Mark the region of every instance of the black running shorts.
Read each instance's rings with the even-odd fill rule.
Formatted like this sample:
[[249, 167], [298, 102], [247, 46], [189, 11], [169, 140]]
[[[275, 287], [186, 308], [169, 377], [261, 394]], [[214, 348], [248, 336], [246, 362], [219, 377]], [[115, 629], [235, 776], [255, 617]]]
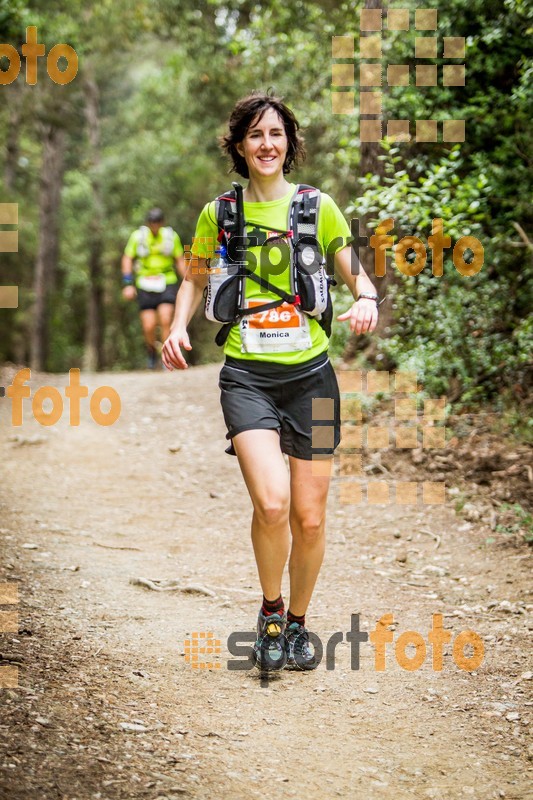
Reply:
[[[316, 456], [321, 457], [331, 456], [340, 441], [340, 396], [336, 377], [326, 352], [303, 364], [297, 366], [245, 361], [228, 357], [220, 373], [219, 384], [223, 414], [228, 431], [226, 438], [230, 440], [243, 431], [255, 429], [277, 430], [280, 435], [280, 444], [282, 452], [300, 459], [309, 460]], [[236, 455], [232, 443], [226, 452]], [[313, 404], [313, 399], [325, 401]], [[325, 430], [317, 431], [321, 426]]]
[[140, 311], [147, 310], [155, 310], [161, 304], [175, 304], [178, 288], [178, 283], [174, 283], [166, 286], [165, 290], [162, 292], [151, 292], [140, 289], [137, 289], [137, 298]]

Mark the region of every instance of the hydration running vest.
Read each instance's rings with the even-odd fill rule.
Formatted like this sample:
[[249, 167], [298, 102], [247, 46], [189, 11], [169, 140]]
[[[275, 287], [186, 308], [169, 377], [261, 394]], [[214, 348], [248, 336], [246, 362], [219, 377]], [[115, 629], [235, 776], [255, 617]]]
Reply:
[[[242, 208], [242, 187], [234, 183], [238, 188], [217, 197], [215, 203], [219, 248], [217, 252], [218, 257], [208, 264], [208, 283], [204, 293], [205, 299], [205, 314], [209, 320], [224, 323], [215, 339], [218, 345], [224, 344], [232, 326], [238, 323], [245, 315], [258, 313], [278, 307], [284, 302], [297, 306], [299, 310], [316, 319], [329, 337], [331, 333], [333, 310], [329, 288], [337, 283], [326, 272], [326, 261], [317, 241], [318, 218], [320, 203], [320, 190], [302, 183], [297, 186], [289, 207], [287, 231], [274, 231], [278, 236], [267, 238], [265, 244], [280, 239], [287, 239], [290, 250], [290, 294], [278, 288], [250, 270], [243, 259], [247, 246], [254, 246], [254, 224], [250, 222], [248, 231]], [[268, 291], [276, 295], [279, 299], [249, 308], [244, 307], [245, 279], [252, 280]]]
[[[158, 255], [172, 257], [174, 249], [174, 230], [170, 227], [162, 227], [160, 230], [162, 240], [160, 249], [157, 252]], [[144, 225], [139, 228], [140, 234], [136, 246], [136, 256], [139, 258], [145, 258], [152, 255], [149, 244], [149, 238], [151, 234], [149, 227]]]

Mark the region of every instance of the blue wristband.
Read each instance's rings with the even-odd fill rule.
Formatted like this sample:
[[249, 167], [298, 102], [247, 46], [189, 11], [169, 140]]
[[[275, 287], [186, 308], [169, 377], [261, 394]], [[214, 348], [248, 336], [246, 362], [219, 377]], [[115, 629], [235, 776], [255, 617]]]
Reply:
[[122, 276], [123, 284], [124, 286], [133, 285], [134, 283], [134, 279], [133, 274], [129, 273], [131, 274], [123, 274]]

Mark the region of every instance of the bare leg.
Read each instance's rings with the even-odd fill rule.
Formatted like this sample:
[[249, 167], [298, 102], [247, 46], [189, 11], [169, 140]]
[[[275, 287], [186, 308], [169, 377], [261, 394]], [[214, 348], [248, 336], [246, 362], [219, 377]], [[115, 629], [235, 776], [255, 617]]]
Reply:
[[165, 342], [170, 333], [170, 329], [174, 313], [174, 305], [170, 303], [163, 303], [158, 306], [157, 310], [157, 314], [160, 331], [161, 342]]
[[152, 309], [141, 310], [140, 313], [141, 322], [145, 343], [148, 349], [155, 350], [155, 344], [156, 340], [155, 336], [156, 332], [156, 322], [157, 320], [156, 311]]
[[267, 599], [274, 600], [280, 595], [282, 576], [289, 552], [289, 476], [280, 448], [278, 432], [272, 430], [252, 430], [242, 432], [233, 438], [233, 444], [239, 460], [240, 467], [254, 507], [251, 530], [252, 540], [262, 591]]
[[[325, 548], [325, 532], [326, 506], [330, 480], [330, 476], [325, 477], [312, 475], [312, 461], [289, 457], [291, 477], [290, 482], [291, 489], [290, 522], [292, 537], [292, 546], [289, 563], [290, 587], [290, 609], [293, 614], [300, 616], [305, 614], [311, 598], [323, 559]], [[331, 468], [332, 459], [328, 465]]]

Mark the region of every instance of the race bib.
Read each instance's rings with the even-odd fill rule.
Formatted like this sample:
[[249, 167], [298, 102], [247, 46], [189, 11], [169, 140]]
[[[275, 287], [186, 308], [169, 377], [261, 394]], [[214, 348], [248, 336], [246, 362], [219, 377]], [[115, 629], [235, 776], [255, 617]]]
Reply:
[[166, 287], [166, 279], [164, 275], [155, 275], [151, 276], [142, 276], [137, 279], [137, 287], [145, 291], [161, 293], [165, 291]]
[[[312, 345], [307, 316], [301, 312], [293, 305], [285, 302], [275, 308], [244, 316], [240, 322], [241, 352], [246, 353], [264, 353], [291, 352], [309, 349]], [[263, 305], [263, 301], [252, 300], [247, 303], [247, 308]]]

